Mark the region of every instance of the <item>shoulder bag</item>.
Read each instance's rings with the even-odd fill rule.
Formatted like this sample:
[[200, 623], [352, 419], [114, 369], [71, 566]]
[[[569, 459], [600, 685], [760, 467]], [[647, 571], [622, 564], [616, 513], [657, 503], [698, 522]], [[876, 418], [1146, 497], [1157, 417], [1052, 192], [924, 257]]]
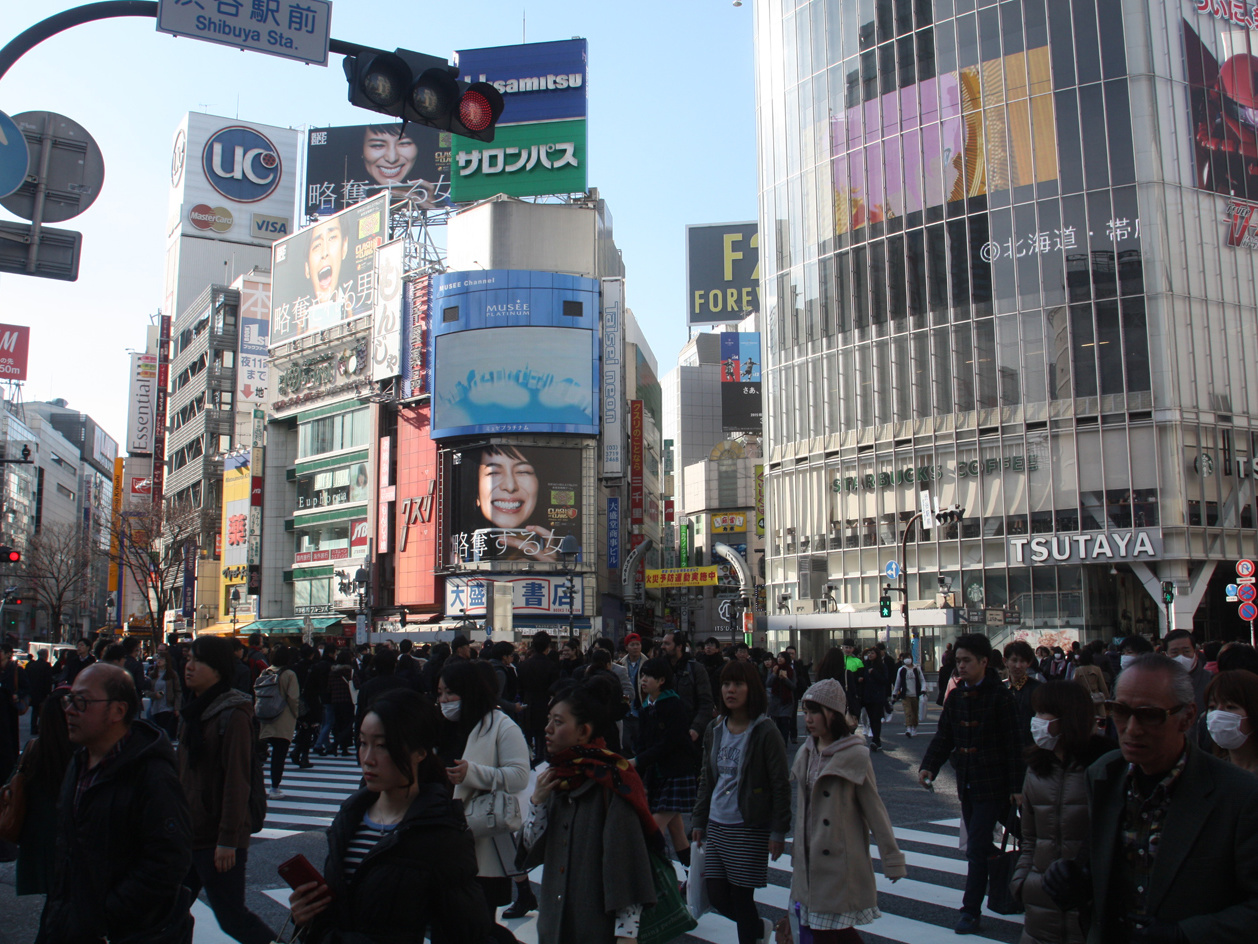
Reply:
[[15, 843], [19, 841], [23, 826], [27, 807], [26, 786], [26, 776], [22, 769], [32, 740], [26, 746], [9, 781], [0, 790], [0, 841]]
[[999, 915], [1010, 915], [1022, 913], [1024, 908], [1011, 891], [1011, 883], [1020, 855], [1019, 845], [1016, 841], [1013, 849], [1007, 848], [1012, 832], [1006, 824], [998, 854], [988, 859], [989, 884], [988, 889], [988, 908]]
[[465, 818], [469, 828], [477, 838], [519, 831], [524, 823], [518, 798], [505, 789], [505, 777], [498, 766], [500, 762], [497, 751], [496, 732], [494, 732], [495, 742], [494, 768], [490, 790], [479, 794], [470, 800], [465, 809]]

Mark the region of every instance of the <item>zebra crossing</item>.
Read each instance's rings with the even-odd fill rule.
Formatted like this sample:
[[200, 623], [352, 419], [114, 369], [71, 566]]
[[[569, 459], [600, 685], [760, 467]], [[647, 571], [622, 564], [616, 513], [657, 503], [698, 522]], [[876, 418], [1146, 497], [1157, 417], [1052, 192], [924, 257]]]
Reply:
[[[960, 819], [943, 819], [896, 826], [894, 832], [908, 865], [908, 876], [894, 884], [879, 873], [875, 876], [882, 918], [859, 929], [867, 942], [913, 944], [937, 944], [957, 940], [953, 931], [966, 875], [965, 855], [959, 847]], [[310, 830], [322, 830], [329, 826], [342, 801], [359, 787], [359, 768], [352, 758], [311, 757], [316, 766], [307, 770], [287, 769], [281, 788], [285, 796], [269, 801], [267, 817], [259, 839], [280, 839]], [[789, 841], [786, 854], [770, 865], [768, 888], [758, 889], [755, 896], [762, 915], [774, 922], [787, 911], [792, 864]], [[1023, 920], [1020, 915], [1003, 916], [984, 910], [981, 931], [970, 940], [1011, 944], [1020, 938]], [[735, 924], [717, 914], [701, 916], [698, 927], [683, 940], [689, 944], [738, 944]], [[227, 944], [231, 940], [222, 934], [205, 904], [199, 901], [193, 912], [197, 918], [194, 944]], [[537, 944], [536, 913], [518, 921], [504, 922], [523, 944]], [[264, 893], [282, 905], [287, 905], [288, 888], [267, 888]], [[539, 868], [531, 877], [536, 887], [541, 877]], [[878, 848], [871, 848], [878, 869]], [[679, 879], [685, 876], [678, 864]]]

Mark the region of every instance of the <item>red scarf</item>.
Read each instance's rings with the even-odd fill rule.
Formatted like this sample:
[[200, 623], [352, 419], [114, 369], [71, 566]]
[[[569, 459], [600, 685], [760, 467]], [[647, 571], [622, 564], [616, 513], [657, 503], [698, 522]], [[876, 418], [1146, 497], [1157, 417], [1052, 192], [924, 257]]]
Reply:
[[550, 758], [550, 767], [560, 778], [555, 784], [555, 789], [570, 793], [589, 779], [599, 784], [612, 795], [620, 796], [628, 802], [637, 814], [649, 844], [654, 839], [661, 839], [658, 826], [650, 812], [644, 785], [635, 768], [619, 755], [605, 748], [604, 739], [598, 738], [583, 746], [578, 745]]

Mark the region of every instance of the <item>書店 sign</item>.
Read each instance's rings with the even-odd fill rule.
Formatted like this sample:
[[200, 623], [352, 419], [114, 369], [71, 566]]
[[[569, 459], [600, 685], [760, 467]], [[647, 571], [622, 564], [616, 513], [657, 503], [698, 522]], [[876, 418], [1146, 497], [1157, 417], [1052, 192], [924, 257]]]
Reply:
[[158, 0], [157, 31], [246, 50], [256, 51], [312, 64], [327, 65], [330, 39], [331, 2], [326, 0], [216, 0]]
[[1014, 564], [1073, 563], [1148, 560], [1160, 559], [1162, 555], [1162, 537], [1159, 531], [1138, 530], [1121, 532], [1088, 532], [1076, 534], [1056, 534], [1033, 537], [1017, 537], [1007, 539], [1007, 563]]
[[717, 585], [719, 567], [711, 566], [694, 568], [676, 568], [656, 570], [647, 569], [645, 573], [645, 587], [650, 588], [668, 588]]

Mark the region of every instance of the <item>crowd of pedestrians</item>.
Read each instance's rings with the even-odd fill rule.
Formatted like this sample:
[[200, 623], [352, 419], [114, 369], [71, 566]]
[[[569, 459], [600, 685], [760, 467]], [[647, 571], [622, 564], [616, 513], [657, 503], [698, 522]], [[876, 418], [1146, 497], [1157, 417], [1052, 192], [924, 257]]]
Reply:
[[[431, 647], [292, 647], [211, 637], [158, 650], [146, 666], [134, 644], [83, 644], [51, 666], [43, 653], [23, 669], [0, 648], [0, 749], [23, 774], [28, 800], [18, 842], [17, 892], [47, 895], [37, 944], [119, 940], [187, 943], [192, 933], [191, 904], [202, 892], [223, 932], [244, 944], [269, 944], [277, 935], [245, 902], [249, 845], [281, 789], [287, 764], [310, 767], [310, 754], [356, 753], [363, 780], [331, 824], [325, 862], [305, 865], [290, 897], [291, 917], [306, 942], [420, 940], [512, 944], [508, 921], [537, 911], [539, 940], [556, 944], [648, 938], [678, 892], [667, 859], [676, 859], [684, 891], [733, 923], [739, 944], [761, 944], [783, 934], [762, 915], [755, 896], [791, 840], [789, 912], [815, 944], [847, 944], [880, 915], [870, 844], [877, 842], [882, 873], [894, 883], [908, 873], [881, 796], [873, 756], [882, 748], [882, 725], [902, 702], [907, 737], [925, 716], [931, 681], [912, 655], [846, 640], [810, 667], [791, 648], [774, 655], [708, 638], [697, 652], [682, 633], [581, 644], [533, 635], [522, 654], [507, 642], [474, 647], [465, 636]], [[1249, 941], [1258, 916], [1258, 654], [1240, 643], [1199, 649], [1191, 633], [1176, 632], [1154, 645], [1136, 636], [1119, 644], [1036, 650], [1020, 641], [995, 651], [984, 634], [961, 635], [946, 649], [937, 682], [937, 728], [920, 765], [919, 780], [930, 789], [946, 763], [955, 775], [968, 866], [956, 933], [977, 933], [1002, 884], [1025, 914], [1023, 941], [1137, 944]], [[37, 706], [36, 734], [17, 763], [16, 720]], [[1012, 866], [1001, 869], [995, 841], [1002, 831], [1013, 837]]]

